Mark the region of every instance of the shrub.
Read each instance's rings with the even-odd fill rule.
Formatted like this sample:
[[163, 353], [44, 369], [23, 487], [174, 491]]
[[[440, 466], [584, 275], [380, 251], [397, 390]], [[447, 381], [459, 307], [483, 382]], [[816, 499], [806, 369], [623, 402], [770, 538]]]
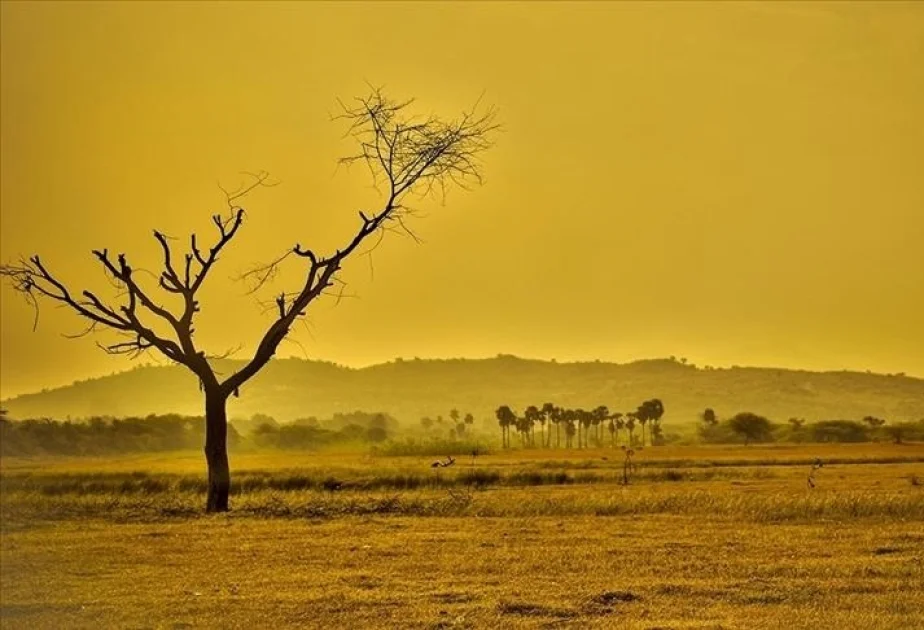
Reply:
[[737, 414], [728, 421], [728, 425], [732, 432], [743, 438], [746, 445], [752, 442], [768, 442], [773, 440], [773, 424], [766, 418], [750, 412], [742, 412]]
[[813, 442], [864, 442], [870, 440], [869, 428], [860, 422], [845, 420], [829, 420], [812, 424], [809, 428]]

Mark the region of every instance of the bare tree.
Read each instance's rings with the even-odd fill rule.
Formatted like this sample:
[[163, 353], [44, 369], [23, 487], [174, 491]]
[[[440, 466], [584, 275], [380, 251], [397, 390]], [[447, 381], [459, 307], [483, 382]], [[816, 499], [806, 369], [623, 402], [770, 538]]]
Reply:
[[360, 226], [344, 246], [326, 256], [297, 244], [271, 263], [244, 274], [254, 284], [253, 291], [272, 282], [283, 262], [298, 262], [303, 268], [302, 280], [295, 290], [280, 292], [275, 300], [274, 318], [261, 337], [251, 358], [237, 371], [223, 378], [214, 369], [207, 354], [194, 343], [195, 317], [200, 309], [198, 294], [223, 251], [237, 235], [245, 220], [245, 210], [237, 202], [257, 186], [271, 185], [265, 174], [256, 175], [251, 185], [227, 194], [228, 214], [212, 216], [216, 231], [213, 242], [207, 247], [193, 233], [187, 251], [177, 257], [173, 243], [159, 231], [153, 232], [164, 259], [157, 281], [159, 291], [180, 298], [182, 305], [177, 312], [162, 306], [153, 289], [144, 287], [138, 270], [133, 268], [124, 252], [113, 257], [106, 249], [92, 251], [105, 273], [119, 291], [117, 297], [107, 301], [97, 292], [72, 288], [37, 255], [0, 267], [1, 275], [35, 307], [37, 324], [39, 301], [46, 300], [66, 306], [89, 322], [84, 334], [104, 329], [117, 333], [118, 340], [99, 347], [111, 354], [125, 354], [135, 357], [152, 348], [196, 374], [205, 398], [206, 434], [205, 452], [209, 479], [206, 511], [227, 511], [230, 477], [227, 453], [227, 398], [239, 395], [240, 388], [269, 362], [280, 344], [314, 301], [331, 291], [346, 260], [368, 241], [374, 248], [388, 232], [400, 231], [412, 235], [406, 221], [414, 214], [407, 202], [412, 197], [444, 192], [453, 184], [466, 188], [469, 184], [481, 182], [481, 154], [491, 146], [496, 126], [494, 109], [474, 108], [451, 120], [410, 116], [411, 101], [392, 101], [379, 89], [372, 89], [369, 95], [343, 105], [337, 119], [345, 121], [359, 148], [356, 153], [341, 159], [342, 164], [365, 163], [384, 198], [378, 210], [359, 212]]

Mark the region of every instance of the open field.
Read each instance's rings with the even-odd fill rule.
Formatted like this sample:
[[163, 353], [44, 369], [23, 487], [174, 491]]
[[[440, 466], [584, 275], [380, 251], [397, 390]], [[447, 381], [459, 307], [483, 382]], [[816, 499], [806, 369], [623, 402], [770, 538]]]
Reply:
[[[373, 457], [367, 454], [238, 454], [232, 457], [235, 485], [231, 514], [206, 517], [201, 511], [203, 463], [199, 453], [114, 459], [2, 459], [2, 534], [0, 541], [0, 618], [3, 628], [110, 627], [147, 628], [218, 627], [378, 627], [453, 628], [485, 627], [664, 628], [916, 628], [924, 623], [924, 445], [820, 445], [745, 447], [658, 447], [640, 451], [630, 485], [623, 485], [622, 453], [614, 450], [523, 451], [459, 458], [453, 468], [431, 470], [432, 457]], [[810, 490], [805, 481], [817, 456], [825, 462]]]

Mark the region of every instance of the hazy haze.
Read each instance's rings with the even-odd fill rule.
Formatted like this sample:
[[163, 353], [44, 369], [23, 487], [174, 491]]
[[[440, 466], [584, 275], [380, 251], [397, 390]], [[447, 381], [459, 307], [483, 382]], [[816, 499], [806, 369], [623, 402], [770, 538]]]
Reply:
[[[924, 373], [924, 4], [464, 3], [212, 3], [180, 4], [6, 3], [2, 4], [0, 67], [0, 245], [3, 261], [37, 252], [59, 275], [88, 287], [107, 287], [89, 249], [125, 251], [137, 266], [157, 267], [158, 251], [151, 228], [182, 238], [192, 230], [208, 234], [210, 214], [223, 208], [218, 182], [233, 188], [242, 170], [267, 170], [283, 183], [248, 198], [248, 222], [210, 281], [196, 338], [216, 352], [245, 343], [240, 359], [254, 346], [268, 318], [229, 278], [255, 261], [266, 260], [298, 241], [324, 251], [344, 241], [356, 228], [356, 210], [378, 199], [363, 169], [334, 171], [337, 157], [351, 151], [342, 126], [330, 121], [337, 99], [365, 93], [367, 79], [398, 97], [416, 96], [423, 111], [453, 115], [481, 96], [499, 107], [505, 131], [486, 158], [484, 188], [451, 192], [445, 206], [422, 200], [428, 218], [414, 224], [425, 245], [390, 236], [371, 260], [355, 257], [345, 273], [355, 299], [323, 303], [282, 353], [360, 365], [402, 357], [523, 355], [568, 360], [685, 356], [699, 364], [739, 364]], [[90, 337], [73, 342], [60, 336], [82, 329], [77, 317], [47, 305], [33, 335], [31, 310], [5, 286], [2, 290], [2, 395], [7, 396], [127, 367], [98, 350]]]

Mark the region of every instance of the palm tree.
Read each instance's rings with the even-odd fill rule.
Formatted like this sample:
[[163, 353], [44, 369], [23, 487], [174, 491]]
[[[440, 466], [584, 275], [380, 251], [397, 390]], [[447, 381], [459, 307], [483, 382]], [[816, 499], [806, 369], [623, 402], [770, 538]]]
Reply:
[[602, 446], [602, 431], [604, 422], [608, 419], [609, 415], [608, 407], [604, 405], [599, 405], [593, 412], [593, 422], [596, 428], [596, 439], [598, 447]]
[[619, 412], [612, 413], [612, 417], [615, 428], [614, 444], [618, 446], [619, 431], [625, 427], [625, 422], [623, 418], [623, 413]]
[[591, 411], [585, 411], [581, 417], [581, 424], [584, 425], [584, 448], [590, 448], [590, 442], [587, 441], [590, 436], [590, 427], [593, 423], [594, 419], [594, 413]]
[[[660, 443], [661, 431], [661, 425], [660, 423], [665, 411], [664, 406], [661, 400], [657, 398], [653, 398], [645, 403], [649, 406], [648, 417], [652, 424], [651, 431], [651, 436], [657, 436]], [[652, 446], [655, 442], [654, 439], [651, 439]]]
[[629, 435], [629, 445], [630, 449], [633, 445], [634, 439], [634, 431], [637, 417], [635, 412], [630, 412], [626, 415], [627, 419], [625, 425]]
[[611, 437], [611, 447], [615, 449], [615, 436], [616, 428], [613, 414], [607, 417], [608, 423], [607, 427]]
[[646, 425], [649, 419], [649, 412], [650, 410], [646, 402], [639, 406], [636, 411], [636, 418], [641, 426], [641, 446], [644, 447], [645, 443], [645, 431]]
[[718, 421], [715, 411], [711, 408], [706, 408], [701, 416], [703, 421], [706, 425], [712, 426], [716, 425]]
[[579, 449], [583, 447], [582, 436], [582, 427], [583, 423], [584, 409], [579, 408], [574, 410], [574, 414], [573, 419], [576, 426], [576, 433], [578, 445]]
[[459, 416], [460, 418], [460, 413], [458, 409], [452, 408], [449, 413], [449, 416], [453, 422], [453, 424], [458, 424]]
[[544, 407], [538, 408], [538, 413], [537, 420], [539, 424], [541, 429], [540, 438], [540, 447], [545, 449], [546, 432], [546, 428], [547, 418]]
[[551, 426], [553, 422], [556, 408], [554, 404], [547, 402], [542, 405], [541, 411], [545, 420], [545, 424], [548, 428], [544, 447], [548, 448], [551, 444]]
[[464, 418], [464, 424], [469, 425], [473, 425], [474, 423], [474, 417], [471, 413], [467, 413]]
[[576, 431], [575, 424], [575, 413], [571, 410], [566, 410], [564, 420], [565, 424], [566, 444], [566, 448], [572, 448], [574, 435], [575, 436]]
[[498, 420], [498, 423], [502, 430], [502, 448], [509, 448], [509, 427], [516, 422], [516, 416], [509, 406], [503, 405], [496, 410], [496, 416]]
[[[554, 406], [552, 412], [551, 418], [556, 426], [556, 448], [560, 448], [561, 444], [561, 424], [563, 420], [563, 414], [564, 410], [560, 407]], [[550, 443], [551, 443], [551, 438], [549, 439]]]
[[523, 447], [529, 446], [529, 439], [532, 427], [532, 420], [524, 414], [524, 416], [520, 417], [517, 422], [518, 426], [518, 430], [521, 434], [521, 443]]
[[534, 446], [534, 429], [535, 423], [543, 417], [538, 408], [534, 405], [529, 405], [524, 412], [524, 417], [527, 423], [527, 430], [529, 431], [532, 443]]

